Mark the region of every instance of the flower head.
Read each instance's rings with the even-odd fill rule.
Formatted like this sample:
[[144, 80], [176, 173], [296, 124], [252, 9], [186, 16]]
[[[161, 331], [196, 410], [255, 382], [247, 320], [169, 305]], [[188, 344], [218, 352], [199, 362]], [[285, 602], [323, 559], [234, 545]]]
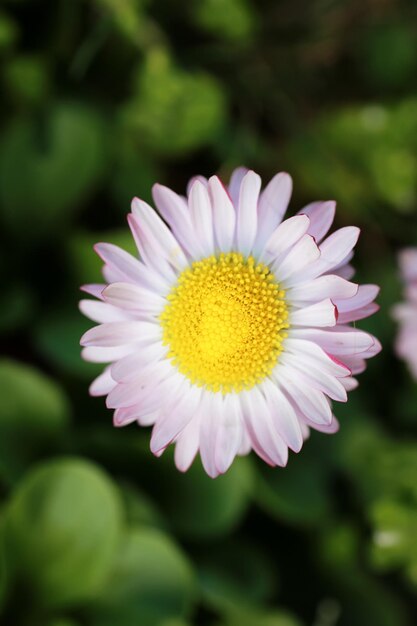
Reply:
[[402, 251], [399, 256], [399, 263], [402, 276], [405, 286], [405, 294], [406, 301], [394, 307], [393, 314], [395, 319], [399, 322], [400, 328], [396, 343], [396, 350], [398, 355], [406, 361], [413, 377], [417, 380], [417, 248], [409, 248]]
[[142, 200], [134, 199], [128, 221], [139, 252], [139, 259], [110, 244], [97, 244], [96, 250], [104, 262], [103, 274], [107, 284], [83, 286], [83, 290], [99, 300], [81, 300], [81, 311], [100, 325], [86, 332], [81, 341], [85, 360], [111, 363], [89, 388], [93, 395], [107, 395], [107, 407], [114, 409], [114, 425], [121, 426], [137, 421], [140, 425], [152, 425], [151, 450], [159, 456], [170, 443], [174, 443], [177, 468], [185, 472], [199, 451], [205, 469], [212, 478], [227, 471], [236, 455], [254, 451], [270, 465], [286, 466], [289, 448], [298, 452], [311, 427], [330, 434], [338, 430], [338, 423], [332, 412], [331, 400], [346, 402], [348, 392], [358, 385], [353, 376], [365, 370], [366, 360], [380, 351], [378, 340], [350, 324], [378, 310], [374, 301], [379, 289], [374, 285], [358, 285], [350, 281], [354, 272], [350, 262], [360, 231], [355, 227], [344, 227], [325, 238], [334, 219], [335, 202], [315, 202], [303, 208], [298, 214], [283, 221], [292, 189], [291, 177], [284, 173], [277, 174], [261, 193], [261, 179], [256, 173], [239, 167], [226, 189], [216, 176], [191, 180], [187, 199], [160, 185], [153, 186], [153, 197], [160, 216]]

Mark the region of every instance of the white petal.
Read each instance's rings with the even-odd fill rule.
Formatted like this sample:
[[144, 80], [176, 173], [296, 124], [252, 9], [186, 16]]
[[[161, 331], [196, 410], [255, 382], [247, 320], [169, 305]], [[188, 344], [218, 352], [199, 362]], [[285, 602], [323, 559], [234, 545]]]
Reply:
[[294, 275], [299, 276], [300, 271], [304, 270], [309, 265], [314, 263], [320, 257], [320, 252], [313, 238], [309, 235], [304, 235], [289, 251], [285, 258], [275, 263], [272, 268], [279, 282], [286, 282], [287, 288], [293, 284], [289, 279]]
[[87, 331], [82, 337], [80, 342], [82, 346], [87, 346], [91, 345], [96, 346], [107, 347], [118, 346], [126, 344], [161, 339], [161, 330], [159, 325], [148, 322], [140, 321], [128, 321], [124, 322], [111, 322], [102, 324]]
[[243, 419], [240, 408], [240, 404], [237, 397], [232, 394], [227, 394], [224, 399], [222, 410], [218, 417], [219, 421], [217, 432], [215, 451], [215, 466], [220, 474], [225, 473], [231, 465], [241, 446], [243, 434]]
[[203, 466], [206, 472], [212, 479], [219, 475], [219, 471], [216, 466], [215, 458], [216, 454], [216, 444], [218, 432], [218, 428], [220, 421], [220, 417], [224, 409], [223, 405], [224, 401], [221, 394], [208, 392], [203, 393], [203, 400], [201, 404], [200, 441], [200, 453]]
[[334, 232], [320, 244], [320, 258], [310, 269], [309, 274], [312, 278], [324, 273], [330, 272], [346, 262], [346, 259], [358, 241], [360, 229], [356, 227], [344, 227]]
[[199, 448], [200, 434], [200, 419], [197, 413], [184, 428], [178, 437], [176, 441], [174, 457], [176, 466], [179, 471], [184, 472], [188, 470], [194, 460]]
[[378, 296], [380, 289], [377, 285], [360, 285], [355, 296], [350, 298], [347, 300], [339, 300], [335, 296], [334, 301], [338, 308], [339, 313], [342, 313], [358, 309], [371, 303]]
[[125, 321], [131, 319], [129, 314], [108, 303], [92, 300], [86, 300], [88, 299], [79, 301], [79, 309], [88, 318], [98, 323], [121, 321]]
[[328, 395], [332, 399], [342, 402], [346, 402], [347, 396], [345, 389], [339, 380], [333, 375], [318, 367], [314, 369], [302, 358], [286, 353], [282, 353], [278, 364], [273, 373], [274, 376], [278, 382], [281, 368], [288, 365], [299, 371], [301, 379], [305, 379], [305, 383], [322, 391]]
[[269, 408], [264, 397], [260, 392], [258, 388], [255, 387], [249, 391], [240, 393], [243, 414], [246, 426], [251, 437], [253, 446], [256, 451], [261, 453], [263, 459], [270, 459], [274, 465], [285, 466], [288, 460], [288, 449], [274, 426]]
[[306, 381], [295, 368], [288, 366], [279, 370], [279, 375], [277, 375], [284, 389], [285, 388], [300, 411], [308, 420], [314, 423], [325, 424], [330, 424], [332, 417], [331, 408], [329, 402], [323, 392], [310, 385], [306, 385]]
[[342, 363], [336, 361], [334, 357], [329, 356], [320, 346], [313, 342], [302, 339], [293, 338], [291, 336], [285, 340], [285, 350], [292, 354], [300, 356], [305, 362], [309, 362], [314, 368], [318, 367], [339, 378], [349, 376], [351, 371]]
[[147, 267], [151, 268], [157, 273], [164, 277], [169, 283], [173, 283], [176, 279], [176, 275], [174, 271], [165, 259], [162, 247], [160, 243], [148, 229], [142, 227], [139, 222], [137, 217], [131, 213], [127, 216], [128, 223], [140, 255]]
[[320, 301], [327, 298], [331, 298], [333, 302], [337, 305], [340, 313], [339, 304], [339, 300], [342, 307], [348, 297], [351, 301], [358, 292], [358, 285], [350, 282], [336, 275], [325, 275], [303, 283], [300, 283], [293, 287], [288, 289], [286, 294], [288, 299], [291, 303], [295, 303], [316, 301]]
[[199, 242], [204, 256], [211, 256], [214, 252], [214, 243], [213, 220], [211, 204], [208, 192], [206, 188], [198, 179], [192, 186], [189, 197], [189, 208], [195, 235]]
[[159, 314], [167, 303], [165, 299], [149, 290], [141, 286], [129, 283], [115, 282], [106, 287], [103, 292], [103, 296], [106, 302], [115, 307], [119, 307], [128, 311], [137, 311], [148, 312], [154, 314]]
[[347, 280], [352, 280], [350, 279], [354, 276], [356, 272], [354, 267], [348, 263], [336, 269], [332, 268], [331, 273], [339, 276]]
[[201, 183], [207, 188], [208, 182], [207, 178], [201, 175], [196, 175], [191, 178], [187, 184], [187, 188], [186, 193], [187, 191], [187, 196], [189, 195], [194, 182], [198, 180]]
[[89, 390], [90, 395], [95, 396], [104, 396], [111, 392], [114, 387], [115, 387], [116, 383], [111, 376], [110, 367], [104, 369], [103, 373], [96, 378], [90, 385]]
[[258, 225], [258, 229], [255, 246], [256, 250], [261, 250], [270, 235], [281, 222], [288, 206], [292, 191], [292, 179], [287, 173], [282, 172], [275, 175], [261, 193], [259, 200]]
[[245, 255], [249, 255], [252, 250], [256, 235], [257, 229], [257, 207], [259, 194], [261, 186], [261, 179], [255, 172], [249, 171], [243, 178], [240, 189], [236, 234], [237, 249]]
[[145, 202], [137, 198], [132, 201], [132, 212], [138, 219], [139, 224], [143, 231], [146, 229], [145, 237], [152, 237], [157, 241], [166, 261], [179, 272], [183, 270], [188, 264], [186, 257], [179, 243], [165, 224], [159, 217], [155, 211]]
[[269, 263], [278, 258], [282, 258], [285, 253], [307, 233], [309, 226], [309, 217], [300, 215], [289, 218], [280, 224], [270, 235], [259, 257], [259, 262]]
[[186, 200], [168, 188], [159, 184], [155, 184], [153, 188], [153, 197], [156, 205], [160, 213], [171, 228], [172, 232], [183, 247], [187, 251], [191, 257], [195, 258], [199, 256], [201, 252], [196, 244], [195, 234], [192, 226], [191, 219]]
[[125, 383], [118, 383], [117, 385], [108, 396], [106, 401], [107, 407], [115, 409], [127, 407], [140, 404], [142, 413], [146, 414], [162, 406], [166, 391], [161, 385], [169, 385], [169, 395], [171, 396], [183, 379], [176, 371], [173, 374], [172, 367], [167, 361], [163, 361], [156, 364], [152, 364], [140, 371], [135, 378]]
[[407, 248], [403, 249], [399, 255], [399, 263], [401, 271], [403, 278], [406, 282], [409, 282], [417, 280], [417, 252], [416, 248]]
[[308, 215], [310, 218], [310, 224], [309, 233], [314, 237], [317, 242], [320, 242], [330, 229], [334, 219], [336, 207], [336, 203], [333, 201], [327, 201], [323, 202], [314, 202], [302, 208], [298, 213]]
[[341, 332], [337, 326], [335, 331], [329, 331], [318, 329], [292, 329], [292, 336], [307, 339], [316, 343], [322, 347], [327, 352], [333, 355], [354, 355], [359, 353], [363, 353], [371, 348], [375, 342], [374, 338], [368, 333], [354, 329], [351, 332], [343, 330]]
[[130, 345], [122, 345], [124, 346], [112, 347], [99, 347], [91, 346], [83, 348], [81, 352], [81, 355], [84, 360], [97, 363], [109, 363], [115, 361], [128, 355], [135, 348]]
[[337, 432], [338, 432], [340, 426], [338, 421], [336, 417], [334, 415], [332, 421], [330, 425], [312, 424], [311, 425], [314, 429], [321, 432], [325, 434], [333, 434]]
[[237, 209], [239, 201], [240, 189], [242, 180], [249, 170], [244, 167], [240, 167], [235, 169], [232, 173], [228, 189], [233, 204]]
[[223, 252], [227, 252], [231, 251], [233, 247], [236, 218], [235, 210], [228, 194], [218, 177], [214, 176], [209, 179], [208, 186], [212, 204], [213, 212], [213, 221], [216, 240], [218, 248]]
[[107, 243], [99, 243], [94, 246], [96, 252], [107, 266], [112, 269], [112, 278], [107, 282], [119, 281], [136, 283], [147, 287], [153, 291], [165, 291], [169, 285], [165, 278], [142, 263], [142, 262], [124, 250], [115, 245]]
[[137, 377], [139, 372], [145, 367], [155, 363], [164, 357], [168, 349], [159, 342], [155, 342], [143, 346], [137, 347], [134, 352], [117, 361], [112, 367], [112, 375], [114, 379], [119, 382], [127, 382]]
[[294, 410], [289, 402], [283, 393], [277, 385], [269, 379], [265, 379], [262, 384], [262, 390], [266, 399], [272, 418], [275, 428], [289, 448], [296, 452], [301, 449], [303, 442], [302, 434], [298, 420]]
[[177, 393], [172, 395], [163, 410], [163, 415], [155, 424], [152, 434], [150, 446], [153, 453], [156, 453], [166, 448], [185, 427], [190, 421], [197, 410], [201, 397], [201, 389], [191, 385], [186, 379], [183, 379]]
[[322, 301], [297, 310], [291, 311], [289, 320], [291, 326], [305, 326], [322, 327], [335, 326], [337, 322], [337, 308], [330, 299], [327, 299]]

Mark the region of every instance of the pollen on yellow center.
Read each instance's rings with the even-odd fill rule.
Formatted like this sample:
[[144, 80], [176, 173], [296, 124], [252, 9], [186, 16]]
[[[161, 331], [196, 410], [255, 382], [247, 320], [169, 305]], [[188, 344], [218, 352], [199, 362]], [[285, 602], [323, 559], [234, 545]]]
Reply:
[[256, 263], [253, 257], [246, 258], [238, 253], [232, 252], [209, 257], [195, 263], [182, 272], [168, 297], [168, 303], [160, 316], [164, 343], [169, 346], [169, 356], [180, 372], [196, 385], [203, 386], [212, 391], [235, 392], [251, 388], [269, 375], [276, 364], [286, 335], [288, 313], [284, 293], [267, 267], [261, 263]]

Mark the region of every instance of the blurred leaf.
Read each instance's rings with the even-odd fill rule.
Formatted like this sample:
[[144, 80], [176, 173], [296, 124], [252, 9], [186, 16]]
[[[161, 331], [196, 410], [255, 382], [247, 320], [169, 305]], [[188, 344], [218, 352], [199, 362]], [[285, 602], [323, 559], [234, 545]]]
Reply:
[[189, 613], [195, 597], [195, 582], [192, 568], [183, 554], [168, 536], [156, 530], [133, 527], [125, 536], [117, 555], [109, 582], [93, 609], [92, 626], [136, 626], [140, 624], [155, 626], [165, 618], [184, 616]]
[[290, 524], [303, 525], [313, 525], [318, 523], [331, 512], [331, 502], [327, 484], [328, 478], [324, 461], [323, 453], [317, 453], [316, 442], [308, 441], [299, 455], [291, 457], [287, 468], [270, 468], [263, 465], [259, 467], [257, 485], [255, 491], [257, 503], [271, 515]]
[[357, 47], [359, 67], [368, 83], [383, 87], [398, 87], [412, 78], [417, 66], [417, 38], [412, 25], [404, 21], [398, 22], [382, 23], [364, 31], [362, 40]]
[[370, 510], [370, 517], [373, 528], [373, 542], [371, 548], [371, 558], [375, 567], [382, 570], [393, 568], [412, 562], [417, 562], [417, 547], [415, 539], [417, 528], [417, 506], [412, 507], [388, 500], [382, 500], [375, 503]]
[[63, 618], [59, 618], [47, 623], [47, 626], [78, 626], [77, 622], [71, 619]]
[[20, 239], [28, 241], [52, 231], [65, 234], [65, 225], [87, 196], [91, 193], [103, 171], [105, 160], [105, 130], [101, 119], [96, 112], [78, 104], [61, 104], [44, 111], [43, 119], [18, 118], [6, 128], [0, 148], [0, 200], [2, 207], [1, 219], [8, 230]]
[[19, 29], [17, 23], [7, 14], [3, 12], [0, 12], [0, 52], [9, 48], [13, 46], [16, 42], [18, 38], [19, 34]]
[[115, 202], [123, 214], [129, 211], [131, 202], [134, 197], [139, 197], [147, 202], [152, 204], [151, 190], [153, 185], [158, 179], [158, 175], [155, 165], [149, 156], [145, 156], [138, 151], [134, 146], [122, 144], [119, 148], [112, 180], [112, 189], [114, 196]]
[[47, 462], [27, 474], [14, 493], [6, 514], [6, 535], [7, 557], [22, 579], [35, 591], [37, 602], [45, 606], [56, 608], [78, 604], [99, 593], [108, 575], [119, 544], [122, 516], [120, 499], [113, 483], [98, 467], [84, 460], [67, 458]]
[[96, 324], [83, 316], [74, 305], [73, 311], [64, 310], [53, 313], [44, 318], [40, 324], [35, 330], [34, 335], [35, 346], [45, 359], [54, 366], [72, 375], [88, 380], [100, 374], [103, 369], [103, 364], [85, 362], [81, 357], [80, 339], [83, 333]]
[[3, 359], [0, 363], [0, 396], [2, 400], [0, 404], [0, 477], [9, 483], [15, 480], [29, 464], [47, 451], [53, 450], [64, 436], [68, 422], [69, 410], [68, 402], [63, 392], [56, 382], [30, 366], [9, 360]]
[[161, 459], [156, 468], [157, 476], [155, 476], [154, 488], [158, 487], [160, 505], [170, 523], [176, 531], [187, 538], [196, 537], [210, 537], [228, 533], [239, 524], [247, 511], [253, 488], [253, 470], [250, 458], [244, 457], [237, 459], [227, 473], [213, 480], [207, 476], [202, 467], [200, 461], [196, 460], [188, 472], [182, 474], [173, 467], [173, 461], [168, 454], [166, 459]]
[[221, 87], [212, 76], [201, 73], [187, 73], [172, 63], [167, 53], [161, 49], [154, 49], [148, 55], [143, 66], [140, 67], [137, 77], [136, 95], [125, 106], [123, 116], [127, 129], [134, 133], [142, 145], [162, 155], [175, 155], [189, 152], [214, 141], [221, 131], [225, 116], [225, 99]]
[[194, 7], [194, 14], [197, 24], [216, 37], [238, 42], [248, 40], [253, 33], [257, 17], [247, 0], [200, 0]]
[[161, 514], [150, 498], [142, 491], [130, 484], [123, 484], [120, 487], [126, 513], [126, 518], [129, 524], [140, 526], [147, 526], [160, 529], [166, 529], [166, 523], [163, 519]]
[[256, 626], [301, 626], [301, 622], [296, 617], [285, 611], [277, 611], [273, 610], [264, 612], [258, 611], [247, 611], [243, 612], [239, 610], [235, 615], [231, 617], [225, 622], [224, 626], [254, 626], [256, 623]]
[[32, 105], [39, 103], [46, 98], [50, 88], [50, 79], [46, 60], [40, 57], [32, 55], [22, 55], [12, 58], [5, 68], [4, 73], [4, 79], [9, 93], [12, 98], [19, 103]]
[[4, 285], [3, 292], [0, 302], [0, 333], [13, 331], [27, 322], [33, 312], [34, 307], [33, 294], [26, 285], [13, 282], [12, 284]]
[[202, 588], [203, 597], [209, 607], [222, 613], [233, 612], [238, 606], [241, 611], [245, 607], [249, 610], [260, 606], [277, 591], [277, 583], [275, 573], [272, 563], [263, 552], [247, 542], [236, 541], [217, 544], [216, 551], [210, 550], [199, 559], [200, 584]]
[[107, 11], [111, 16], [116, 26], [121, 32], [121, 33], [134, 42], [137, 42], [141, 31], [143, 16], [142, 11], [145, 0], [123, 0], [123, 3], [118, 0], [94, 0], [97, 6]]

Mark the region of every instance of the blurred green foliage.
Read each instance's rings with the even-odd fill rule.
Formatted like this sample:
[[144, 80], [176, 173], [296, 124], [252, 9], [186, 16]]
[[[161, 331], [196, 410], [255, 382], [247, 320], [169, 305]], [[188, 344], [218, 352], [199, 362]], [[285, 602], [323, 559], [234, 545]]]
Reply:
[[[183, 4], [169, 0], [4, 0], [0, 13], [0, 270], [2, 279], [0, 325], [5, 355], [0, 364], [0, 623], [11, 626], [413, 626], [417, 609], [417, 386], [391, 352], [396, 329], [388, 311], [401, 295], [394, 254], [401, 246], [417, 244], [417, 8], [413, 0], [279, 0], [197, 0]], [[174, 469], [171, 451], [158, 460], [149, 453], [149, 433], [134, 426], [115, 430], [101, 400], [88, 398], [87, 384], [102, 368], [79, 359], [79, 336], [91, 325], [77, 311], [78, 285], [101, 280], [100, 262], [91, 248], [96, 241], [109, 241], [135, 251], [123, 218], [134, 195], [150, 201], [152, 183], [159, 181], [182, 193], [190, 176], [218, 172], [227, 178], [233, 166], [245, 163], [267, 177], [284, 168], [296, 179], [292, 210], [315, 199], [338, 199], [338, 225], [355, 223], [364, 228], [357, 255], [358, 281], [380, 283], [382, 313], [359, 325], [381, 337], [385, 350], [369, 368], [347, 404], [334, 407], [342, 428], [337, 436], [314, 435], [285, 470], [271, 469], [252, 457], [239, 459], [225, 476], [213, 481], [205, 475], [198, 460], [185, 476]]]

